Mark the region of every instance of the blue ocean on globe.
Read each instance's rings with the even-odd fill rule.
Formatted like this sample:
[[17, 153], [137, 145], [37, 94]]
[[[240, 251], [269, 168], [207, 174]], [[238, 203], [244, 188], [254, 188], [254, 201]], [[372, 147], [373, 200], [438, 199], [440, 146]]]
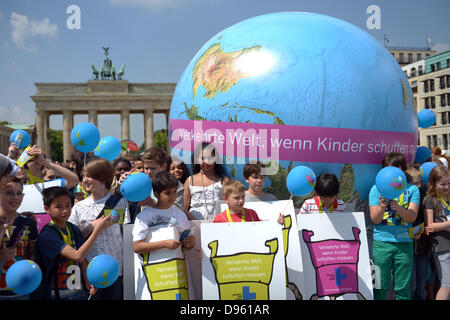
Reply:
[[[381, 168], [381, 158], [388, 152], [397, 150], [393, 143], [383, 149], [384, 137], [395, 139], [396, 134], [407, 136], [412, 146], [407, 152], [410, 160], [414, 158], [417, 141], [417, 115], [413, 106], [412, 93], [407, 80], [400, 67], [388, 50], [368, 33], [353, 25], [335, 18], [319, 14], [300, 12], [283, 12], [259, 16], [240, 22], [221, 31], [204, 44], [188, 65], [179, 80], [172, 101], [170, 116], [170, 129], [172, 153], [186, 159], [190, 158], [190, 152], [181, 151], [173, 137], [174, 132], [181, 127], [175, 120], [217, 122], [222, 126], [239, 124], [277, 126], [299, 126], [298, 137], [308, 132], [307, 127], [324, 128], [324, 133], [344, 129], [355, 129], [354, 138], [364, 136], [366, 131], [373, 136], [379, 135], [380, 148], [369, 150], [371, 159], [365, 158], [356, 152], [352, 155], [350, 150], [344, 160], [339, 154], [322, 153], [311, 150], [307, 156], [304, 149], [292, 153], [292, 158], [280, 158], [280, 169], [275, 175], [267, 175], [265, 191], [275, 194], [279, 199], [288, 199], [290, 194], [286, 187], [286, 176], [292, 168], [301, 165], [310, 167], [317, 176], [324, 172], [335, 174], [341, 181], [341, 199], [356, 206], [368, 197], [371, 186], [375, 184], [375, 176]], [[236, 158], [223, 160], [231, 177], [244, 181], [242, 169], [248, 158], [243, 159]], [[311, 160], [299, 161], [303, 154]], [[345, 131], [339, 131], [338, 136], [345, 137]]]

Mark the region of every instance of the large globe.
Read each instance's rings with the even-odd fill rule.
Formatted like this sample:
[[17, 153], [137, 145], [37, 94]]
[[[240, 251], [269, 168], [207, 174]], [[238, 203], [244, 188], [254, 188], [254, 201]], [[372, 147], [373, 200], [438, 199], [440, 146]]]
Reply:
[[301, 165], [309, 166], [318, 175], [323, 172], [334, 173], [341, 181], [340, 198], [356, 207], [367, 199], [370, 188], [375, 182], [375, 176], [381, 168], [381, 160], [386, 153], [393, 151], [404, 153], [408, 161], [413, 161], [417, 144], [417, 119], [408, 82], [400, 67], [387, 49], [366, 32], [344, 21], [324, 15], [299, 12], [286, 12], [258, 16], [233, 25], [214, 36], [195, 55], [180, 78], [173, 97], [170, 115], [170, 133], [172, 153], [188, 162], [196, 145], [202, 141], [214, 143], [221, 152], [230, 176], [243, 181], [242, 167], [246, 162], [257, 159], [281, 164], [278, 171], [267, 175], [265, 191], [273, 193], [280, 199], [290, 198], [285, 184], [287, 175], [292, 168]]

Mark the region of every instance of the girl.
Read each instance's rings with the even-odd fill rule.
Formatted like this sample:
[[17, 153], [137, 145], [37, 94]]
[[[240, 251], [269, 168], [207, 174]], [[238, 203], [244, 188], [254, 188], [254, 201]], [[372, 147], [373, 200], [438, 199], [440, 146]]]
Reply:
[[[123, 223], [130, 223], [130, 218], [127, 200], [119, 195], [113, 195], [108, 191], [111, 185], [114, 177], [114, 170], [110, 162], [105, 159], [98, 159], [89, 162], [83, 169], [83, 185], [85, 189], [91, 195], [87, 198], [77, 203], [73, 206], [69, 221], [79, 227], [84, 237], [88, 237], [98, 222], [100, 217], [104, 215], [107, 209], [115, 209], [123, 213]], [[122, 250], [123, 246], [122, 225], [118, 224], [114, 224], [100, 234], [92, 248], [87, 255], [87, 259], [90, 260], [96, 256], [102, 254], [112, 255], [118, 262], [120, 266], [119, 279], [111, 286], [101, 290], [94, 298], [102, 300], [122, 300], [123, 294], [122, 260], [123, 256]]]
[[120, 185], [119, 181], [122, 174], [131, 170], [132, 168], [130, 161], [124, 158], [118, 158], [113, 161], [114, 175], [114, 179], [111, 188], [113, 193], [118, 192], [120, 187]]
[[169, 173], [173, 175], [183, 184], [184, 184], [186, 180], [190, 175], [190, 171], [187, 165], [180, 159], [174, 156], [170, 158], [169, 159]]
[[197, 147], [192, 156], [192, 163], [194, 163], [193, 174], [185, 181], [184, 190], [184, 210], [189, 220], [213, 220], [215, 215], [215, 202], [222, 199], [222, 185], [230, 180], [225, 176], [225, 170], [223, 166], [217, 163], [218, 156], [213, 145], [206, 143], [202, 143]]
[[426, 230], [432, 239], [432, 251], [434, 255], [438, 278], [441, 282], [441, 286], [436, 295], [436, 300], [450, 300], [450, 211], [450, 200], [449, 196], [450, 186], [450, 175], [448, 169], [443, 166], [438, 166], [431, 171], [427, 191], [427, 196], [425, 197], [424, 204], [426, 212], [425, 216]]

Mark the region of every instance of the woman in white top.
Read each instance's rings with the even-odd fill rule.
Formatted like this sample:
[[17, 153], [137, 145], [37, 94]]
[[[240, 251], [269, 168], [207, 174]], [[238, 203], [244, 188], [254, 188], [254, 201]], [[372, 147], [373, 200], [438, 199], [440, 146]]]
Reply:
[[203, 143], [197, 147], [192, 156], [192, 163], [194, 164], [193, 173], [185, 182], [184, 187], [184, 211], [190, 220], [213, 220], [215, 216], [215, 202], [222, 199], [222, 184], [229, 180], [225, 175], [225, 170], [223, 166], [217, 163], [218, 156], [213, 145], [207, 143]]

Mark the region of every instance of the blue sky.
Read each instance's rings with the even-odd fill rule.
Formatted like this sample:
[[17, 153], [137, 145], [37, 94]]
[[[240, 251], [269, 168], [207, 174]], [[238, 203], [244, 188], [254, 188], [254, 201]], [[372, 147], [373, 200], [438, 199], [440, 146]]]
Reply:
[[[131, 82], [163, 82], [176, 83], [189, 62], [203, 44], [220, 31], [243, 20], [262, 14], [286, 11], [303, 11], [324, 14], [344, 20], [361, 28], [381, 42], [385, 33], [392, 46], [404, 46], [425, 47], [428, 34], [432, 40], [437, 51], [450, 50], [450, 0], [444, 0], [283, 0], [63, 0], [1, 0], [0, 8], [0, 120], [7, 120], [13, 123], [34, 123], [35, 106], [30, 96], [36, 93], [35, 82], [84, 82], [91, 79], [91, 64], [101, 67], [104, 58], [102, 46], [110, 46], [109, 55], [116, 68], [125, 63], [125, 79]], [[102, 136], [113, 135], [120, 139], [120, 115], [99, 115], [99, 128]], [[143, 141], [143, 115], [131, 115], [131, 138], [140, 145]], [[70, 5], [77, 5], [81, 11], [81, 29], [68, 30], [66, 22], [70, 15], [65, 12]], [[379, 5], [381, 16], [381, 28], [370, 30], [367, 26], [367, 21], [371, 14], [366, 12], [370, 5]], [[62, 116], [51, 116], [49, 125], [54, 129], [62, 129]], [[155, 118], [155, 130], [164, 125], [164, 117]], [[88, 120], [86, 116], [75, 116], [75, 124]]]

